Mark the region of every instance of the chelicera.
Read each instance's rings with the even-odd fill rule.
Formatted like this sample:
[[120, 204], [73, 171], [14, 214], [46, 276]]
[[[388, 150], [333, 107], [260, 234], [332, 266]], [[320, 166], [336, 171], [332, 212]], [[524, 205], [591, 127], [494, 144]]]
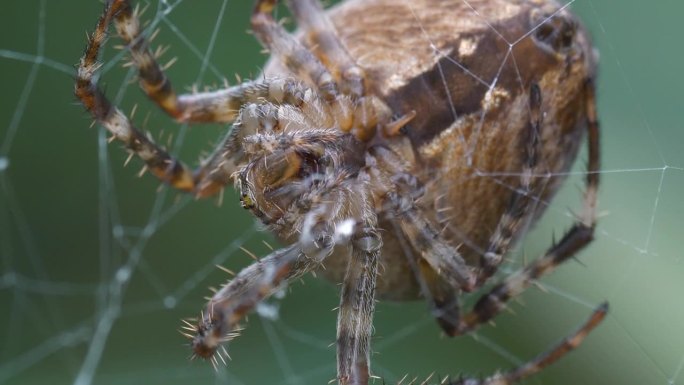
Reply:
[[[272, 55], [262, 78], [215, 91], [178, 95], [156, 60], [129, 0], [108, 0], [78, 68], [76, 94], [88, 111], [159, 179], [173, 187], [203, 198], [219, 193], [227, 184], [234, 183], [244, 205], [287, 245], [244, 269], [212, 297], [198, 321], [186, 324], [194, 355], [216, 362], [226, 354], [221, 344], [233, 338], [239, 321], [260, 301], [286, 282], [316, 269], [335, 282], [342, 282], [337, 330], [337, 379], [340, 384], [367, 384], [370, 377], [370, 341], [375, 300], [408, 300], [424, 297], [443, 331], [450, 337], [467, 333], [496, 316], [512, 298], [586, 246], [593, 239], [599, 171], [599, 133], [594, 92], [596, 58], [586, 32], [570, 12], [551, 0], [423, 0], [417, 1], [349, 0], [325, 12], [317, 0], [289, 0], [287, 4], [301, 30], [293, 36], [272, 17], [277, 0], [257, 0], [251, 20], [255, 36]], [[210, 157], [192, 171], [136, 128], [96, 85], [98, 54], [112, 22], [138, 70], [141, 88], [161, 109], [182, 123], [230, 122], [233, 126]], [[471, 310], [460, 309], [460, 294], [477, 290], [495, 273], [516, 240], [539, 217], [571, 166], [586, 135], [589, 150], [583, 210], [573, 226], [546, 252], [484, 293]], [[522, 367], [481, 379], [460, 378], [455, 384], [510, 384], [537, 372], [573, 349], [603, 318], [607, 310], [605, 303], [574, 333]]]

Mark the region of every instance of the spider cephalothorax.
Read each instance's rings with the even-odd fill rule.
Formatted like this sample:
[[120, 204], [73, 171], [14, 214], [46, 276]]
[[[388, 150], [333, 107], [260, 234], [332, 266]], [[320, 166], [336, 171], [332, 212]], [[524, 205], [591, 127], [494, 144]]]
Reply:
[[[256, 37], [273, 54], [262, 79], [211, 92], [177, 95], [156, 59], [128, 0], [109, 0], [79, 66], [76, 93], [91, 114], [165, 183], [200, 197], [213, 196], [233, 181], [245, 206], [287, 245], [246, 268], [214, 294], [197, 322], [185, 324], [195, 355], [216, 361], [228, 353], [220, 345], [235, 337], [240, 319], [283, 283], [324, 266], [323, 275], [342, 284], [337, 331], [337, 380], [342, 384], [367, 384], [370, 376], [370, 338], [375, 299], [403, 300], [424, 297], [443, 330], [451, 336], [467, 333], [496, 316], [508, 301], [588, 244], [593, 237], [599, 164], [598, 125], [594, 103], [595, 55], [586, 34], [574, 16], [551, 0], [349, 0], [327, 13], [316, 0], [288, 0], [288, 6], [302, 31], [295, 38], [271, 16], [277, 0], [257, 0], [251, 20]], [[193, 123], [214, 122], [233, 123], [232, 128], [209, 158], [193, 172], [135, 128], [125, 115], [108, 101], [93, 80], [98, 67], [97, 58], [111, 21], [126, 44], [139, 74], [141, 86], [150, 98], [177, 121]], [[513, 244], [542, 212], [574, 160], [585, 131], [588, 138], [589, 157], [584, 209], [574, 225], [545, 253], [486, 292], [470, 311], [461, 311], [459, 294], [479, 289], [496, 271]], [[607, 309], [603, 304], [576, 333], [520, 368], [483, 379], [460, 379], [457, 384], [511, 384], [540, 370], [576, 346], [603, 318]]]

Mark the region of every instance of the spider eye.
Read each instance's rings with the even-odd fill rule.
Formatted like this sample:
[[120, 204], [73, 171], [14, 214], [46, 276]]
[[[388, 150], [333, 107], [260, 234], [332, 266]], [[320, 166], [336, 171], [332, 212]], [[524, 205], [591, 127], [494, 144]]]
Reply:
[[532, 18], [538, 23], [542, 23], [536, 29], [533, 35], [538, 44], [546, 46], [558, 53], [566, 53], [573, 48], [577, 27], [577, 23], [570, 17], [560, 14], [550, 16], [543, 13]]

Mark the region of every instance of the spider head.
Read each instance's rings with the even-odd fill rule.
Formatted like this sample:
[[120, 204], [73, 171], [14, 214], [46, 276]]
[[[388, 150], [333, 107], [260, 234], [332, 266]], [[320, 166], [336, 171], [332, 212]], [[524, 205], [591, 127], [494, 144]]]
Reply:
[[298, 221], [301, 213], [309, 210], [321, 193], [331, 188], [345, 173], [340, 166], [345, 163], [344, 171], [348, 168], [347, 163], [340, 160], [348, 152], [351, 136], [331, 130], [315, 130], [267, 134], [255, 134], [244, 139], [243, 148], [249, 160], [245, 164], [234, 176], [236, 188], [240, 195], [242, 206], [251, 211], [267, 225], [290, 228]]

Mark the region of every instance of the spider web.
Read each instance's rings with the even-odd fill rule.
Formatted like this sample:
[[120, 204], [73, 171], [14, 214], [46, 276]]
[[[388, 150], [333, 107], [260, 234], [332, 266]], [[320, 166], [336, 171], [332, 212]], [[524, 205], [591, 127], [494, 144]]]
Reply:
[[[133, 166], [121, 167], [127, 154], [107, 144], [105, 132], [99, 127], [88, 129], [89, 120], [72, 97], [74, 66], [84, 47], [83, 31], [92, 29], [102, 5], [97, 2], [67, 2], [51, 0], [9, 0], [0, 15], [0, 73], [3, 99], [0, 108], [0, 264], [0, 383], [19, 384], [41, 383], [70, 384], [226, 383], [235, 384], [273, 383], [302, 384], [327, 382], [336, 373], [334, 348], [337, 289], [332, 285], [309, 277], [291, 287], [285, 297], [271, 300], [249, 319], [247, 330], [229, 348], [234, 361], [215, 373], [207, 363], [187, 361], [183, 338], [176, 333], [179, 318], [197, 315], [209, 285], [219, 285], [227, 278], [214, 264], [238, 270], [252, 261], [239, 247], [263, 256], [270, 250], [262, 241], [276, 245], [237, 204], [235, 194], [228, 192], [223, 207], [209, 201], [195, 202], [158, 185], [152, 177], [136, 178]], [[602, 181], [599, 206], [602, 211], [595, 244], [540, 283], [544, 290], [530, 289], [512, 308], [516, 314], [500, 314], [494, 327], [485, 326], [471, 336], [453, 340], [442, 338], [424, 303], [379, 303], [375, 319], [373, 370], [391, 384], [407, 374], [425, 379], [429, 374], [486, 374], [524, 362], [579, 325], [599, 301], [611, 301], [611, 315], [578, 351], [526, 382], [532, 384], [684, 384], [684, 301], [684, 260], [681, 238], [684, 221], [684, 164], [680, 90], [684, 83], [678, 71], [684, 67], [684, 57], [678, 50], [678, 15], [684, 12], [684, 4], [665, 2], [574, 0], [565, 3], [586, 22], [602, 55], [598, 88], [603, 144]], [[227, 1], [149, 0], [145, 20], [162, 31], [154, 42], [172, 45], [167, 59], [177, 55], [181, 60], [168, 71], [176, 86], [222, 84], [224, 75], [256, 76], [264, 59], [254, 39], [246, 34], [250, 2]], [[193, 159], [225, 130], [225, 126], [178, 127], [141, 96], [132, 70], [119, 68], [124, 54], [111, 48], [117, 39], [112, 39], [106, 49], [102, 74], [108, 95], [128, 112], [139, 102], [135, 120], [156, 134], [164, 129], [163, 141], [183, 159]], [[572, 222], [569, 210], [579, 209], [584, 165], [580, 160], [541, 221], [516, 250], [504, 273], [518, 268], [526, 256], [536, 256], [548, 246], [554, 231], [559, 234]]]

